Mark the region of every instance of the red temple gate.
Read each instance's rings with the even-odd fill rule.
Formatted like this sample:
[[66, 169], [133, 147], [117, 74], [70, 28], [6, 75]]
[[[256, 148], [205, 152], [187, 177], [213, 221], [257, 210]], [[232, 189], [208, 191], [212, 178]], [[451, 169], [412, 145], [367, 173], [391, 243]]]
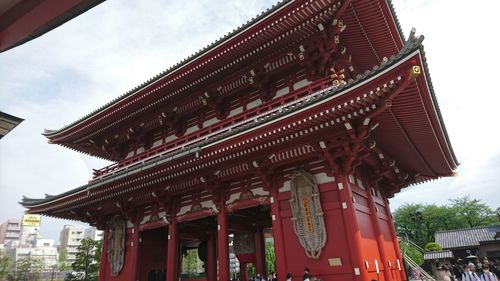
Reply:
[[24, 198], [22, 203], [30, 212], [85, 221], [105, 230], [99, 280], [177, 280], [181, 278], [183, 252], [197, 248], [205, 272], [196, 278], [210, 281], [230, 279], [230, 240], [235, 237], [235, 251], [242, 261], [254, 262], [257, 273], [266, 274], [263, 229], [271, 229], [274, 242], [275, 268], [279, 280], [284, 280], [288, 272], [298, 279], [306, 266], [314, 276], [324, 280], [406, 280], [400, 251], [387, 199], [407, 186], [444, 176], [451, 176], [457, 164], [440, 115], [421, 46], [422, 36], [403, 39], [390, 4], [386, 1], [312, 1], [284, 1], [200, 52], [82, 119], [61, 129], [44, 133], [50, 141], [85, 153], [116, 161], [113, 165], [95, 171], [93, 179], [87, 184], [62, 194], [41, 199]]

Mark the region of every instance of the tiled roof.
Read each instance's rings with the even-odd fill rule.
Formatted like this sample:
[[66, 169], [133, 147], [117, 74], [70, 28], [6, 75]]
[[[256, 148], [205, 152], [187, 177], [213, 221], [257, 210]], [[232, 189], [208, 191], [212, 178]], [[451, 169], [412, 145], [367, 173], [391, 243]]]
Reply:
[[451, 250], [444, 250], [440, 251], [436, 251], [428, 252], [424, 253], [424, 260], [444, 259], [449, 258], [453, 258], [453, 254]]
[[444, 249], [461, 248], [466, 247], [477, 246], [481, 243], [478, 242], [489, 241], [494, 241], [496, 233], [500, 231], [500, 224], [495, 226], [479, 227], [473, 228], [452, 230], [440, 232], [435, 233], [435, 241]]
[[22, 201], [18, 203], [27, 208], [40, 204], [46, 203], [85, 190], [91, 189], [96, 187], [133, 174], [163, 163], [182, 156], [183, 154], [190, 153], [197, 150], [201, 146], [224, 139], [231, 135], [239, 133], [251, 128], [267, 122], [270, 120], [284, 116], [294, 111], [305, 107], [311, 104], [327, 98], [340, 92], [351, 88], [358, 84], [375, 76], [391, 66], [409, 57], [414, 51], [418, 50], [422, 51], [422, 47], [423, 36], [418, 37], [411, 37], [406, 43], [402, 50], [396, 55], [388, 59], [384, 59], [380, 65], [374, 67], [372, 71], [367, 70], [366, 72], [357, 76], [355, 80], [351, 79], [345, 85], [341, 84], [337, 87], [331, 87], [325, 91], [325, 95], [320, 99], [310, 99], [297, 105], [294, 110], [288, 111], [283, 111], [280, 113], [266, 116], [244, 126], [218, 134], [214, 137], [168, 153], [160, 156], [153, 161], [136, 164], [129, 168], [120, 171], [109, 177], [102, 178], [55, 196], [45, 194], [45, 198], [36, 199], [23, 196]]

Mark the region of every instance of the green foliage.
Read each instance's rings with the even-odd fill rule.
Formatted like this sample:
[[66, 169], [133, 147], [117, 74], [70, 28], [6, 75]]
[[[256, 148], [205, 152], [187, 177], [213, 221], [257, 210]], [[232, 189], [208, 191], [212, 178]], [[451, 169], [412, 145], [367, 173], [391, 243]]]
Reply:
[[186, 251], [185, 252], [182, 259], [182, 272], [183, 274], [187, 273], [189, 274], [198, 273], [198, 267], [197, 269], [198, 261], [198, 254], [197, 249], [190, 249]]
[[265, 245], [265, 252], [266, 268], [268, 273], [275, 272], [275, 260], [274, 243], [272, 242], [266, 242]]
[[7, 277], [7, 281], [39, 281], [40, 279], [42, 264], [42, 260], [34, 259], [27, 258], [23, 259], [17, 261], [14, 272]]
[[426, 252], [427, 251], [441, 251], [442, 249], [442, 248], [438, 243], [434, 242], [430, 242], [426, 244], [424, 248]]
[[419, 265], [421, 265], [424, 263], [423, 254], [419, 251], [413, 247], [412, 247], [408, 244], [404, 242], [401, 242], [400, 245], [401, 250], [407, 255], [416, 263]]
[[67, 275], [66, 281], [80, 280], [89, 281], [97, 281], [98, 277], [99, 270], [100, 264], [101, 245], [102, 241], [96, 241], [88, 239], [81, 240], [81, 244], [78, 248], [78, 252], [76, 254], [76, 258], [72, 265], [71, 265], [74, 272], [83, 272], [83, 279], [73, 275]]
[[66, 271], [70, 269], [70, 266], [68, 262], [68, 254], [66, 249], [62, 249], [59, 253], [58, 264], [58, 269], [61, 271]]
[[0, 250], [0, 280], [4, 280], [8, 275], [10, 269], [11, 263], [11, 262], [8, 256], [4, 255]]
[[497, 219], [493, 210], [489, 208], [486, 204], [482, 203], [481, 200], [475, 199], [471, 199], [469, 195], [461, 198], [451, 199], [452, 207], [456, 212], [457, 217], [466, 224], [466, 227], [472, 227], [490, 225], [496, 223]]
[[423, 248], [429, 242], [433, 242], [435, 233], [439, 231], [489, 225], [495, 222], [495, 217], [494, 212], [478, 199], [470, 199], [469, 196], [450, 200], [451, 204], [440, 206], [433, 204], [406, 204], [397, 209], [394, 213], [394, 221], [398, 235], [409, 239]]

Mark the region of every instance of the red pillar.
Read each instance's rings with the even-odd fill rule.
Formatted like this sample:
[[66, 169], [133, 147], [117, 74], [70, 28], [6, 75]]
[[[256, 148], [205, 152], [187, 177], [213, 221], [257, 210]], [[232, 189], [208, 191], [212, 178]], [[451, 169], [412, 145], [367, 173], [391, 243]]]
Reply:
[[172, 220], [168, 227], [168, 241], [167, 256], [166, 277], [166, 281], [178, 281], [178, 262], [179, 256], [178, 252], [179, 247], [178, 238], [178, 228], [175, 216], [172, 216]]
[[372, 193], [374, 191], [371, 187], [367, 189], [368, 200], [370, 211], [370, 215], [372, 223], [375, 233], [379, 252], [382, 265], [383, 265], [383, 274], [386, 281], [392, 280], [391, 272], [388, 266], [388, 261], [385, 249], [383, 235], [381, 231], [380, 222], [377, 214], [378, 212], [376, 206], [376, 202], [374, 197]]
[[105, 281], [106, 279], [106, 274], [107, 258], [107, 254], [108, 242], [107, 244], [109, 232], [106, 230], [105, 229], [103, 233], [102, 244], [102, 249], [100, 263], [100, 267], [98, 279], [100, 281]]
[[242, 281], [247, 281], [248, 277], [247, 267], [247, 263], [240, 263], [240, 276], [239, 280]]
[[346, 231], [346, 235], [349, 245], [352, 263], [353, 266], [354, 280], [368, 281], [368, 275], [364, 264], [364, 260], [362, 252], [362, 243], [360, 230], [356, 215], [356, 210], [352, 200], [353, 196], [351, 186], [348, 180], [348, 175], [342, 174], [336, 174], [339, 194], [340, 202], [341, 200], [342, 213], [344, 220], [344, 226]]
[[138, 260], [139, 256], [139, 237], [140, 233], [139, 232], [138, 223], [136, 223], [132, 229], [131, 253], [132, 257], [130, 266], [132, 267], [131, 276], [131, 280], [135, 280], [134, 281], [138, 279], [137, 273], [139, 264]]
[[217, 257], [215, 247], [215, 241], [214, 236], [210, 235], [210, 236], [207, 242], [207, 256], [206, 267], [207, 281], [216, 281], [217, 279]]
[[[407, 279], [406, 275], [403, 261], [397, 235], [396, 233], [392, 215], [391, 215], [389, 211], [390, 221], [390, 225], [389, 227], [393, 241], [393, 243], [395, 250], [397, 259], [399, 262], [399, 267], [398, 269], [400, 273], [400, 280], [405, 280]], [[390, 210], [389, 201], [385, 198], [384, 197], [385, 202], [385, 206], [387, 210]]]
[[265, 246], [264, 242], [263, 231], [261, 227], [257, 227], [255, 232], [254, 233], [255, 256], [256, 260], [255, 264], [256, 268], [256, 273], [262, 274], [260, 276], [267, 277], [266, 271], [265, 252]]
[[223, 204], [222, 203], [217, 217], [218, 230], [217, 233], [217, 249], [219, 266], [218, 279], [220, 281], [227, 281], [230, 279], [229, 260], [229, 252], [228, 229], [228, 224], [227, 213]]
[[279, 203], [279, 194], [278, 187], [276, 186], [270, 190], [271, 210], [272, 228], [274, 241], [275, 261], [275, 271], [277, 275], [277, 280], [286, 280], [287, 269], [286, 266], [286, 255], [284, 245], [284, 240]]

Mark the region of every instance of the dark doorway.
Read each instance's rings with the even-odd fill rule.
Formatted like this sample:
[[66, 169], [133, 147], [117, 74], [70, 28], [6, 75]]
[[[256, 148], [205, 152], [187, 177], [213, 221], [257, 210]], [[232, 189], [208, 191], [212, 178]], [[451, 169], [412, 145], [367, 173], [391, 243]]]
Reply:
[[167, 243], [168, 234], [166, 228], [156, 228], [158, 229], [147, 230], [140, 233], [141, 241], [140, 246], [139, 269], [139, 280], [152, 281], [165, 281], [166, 265]]

